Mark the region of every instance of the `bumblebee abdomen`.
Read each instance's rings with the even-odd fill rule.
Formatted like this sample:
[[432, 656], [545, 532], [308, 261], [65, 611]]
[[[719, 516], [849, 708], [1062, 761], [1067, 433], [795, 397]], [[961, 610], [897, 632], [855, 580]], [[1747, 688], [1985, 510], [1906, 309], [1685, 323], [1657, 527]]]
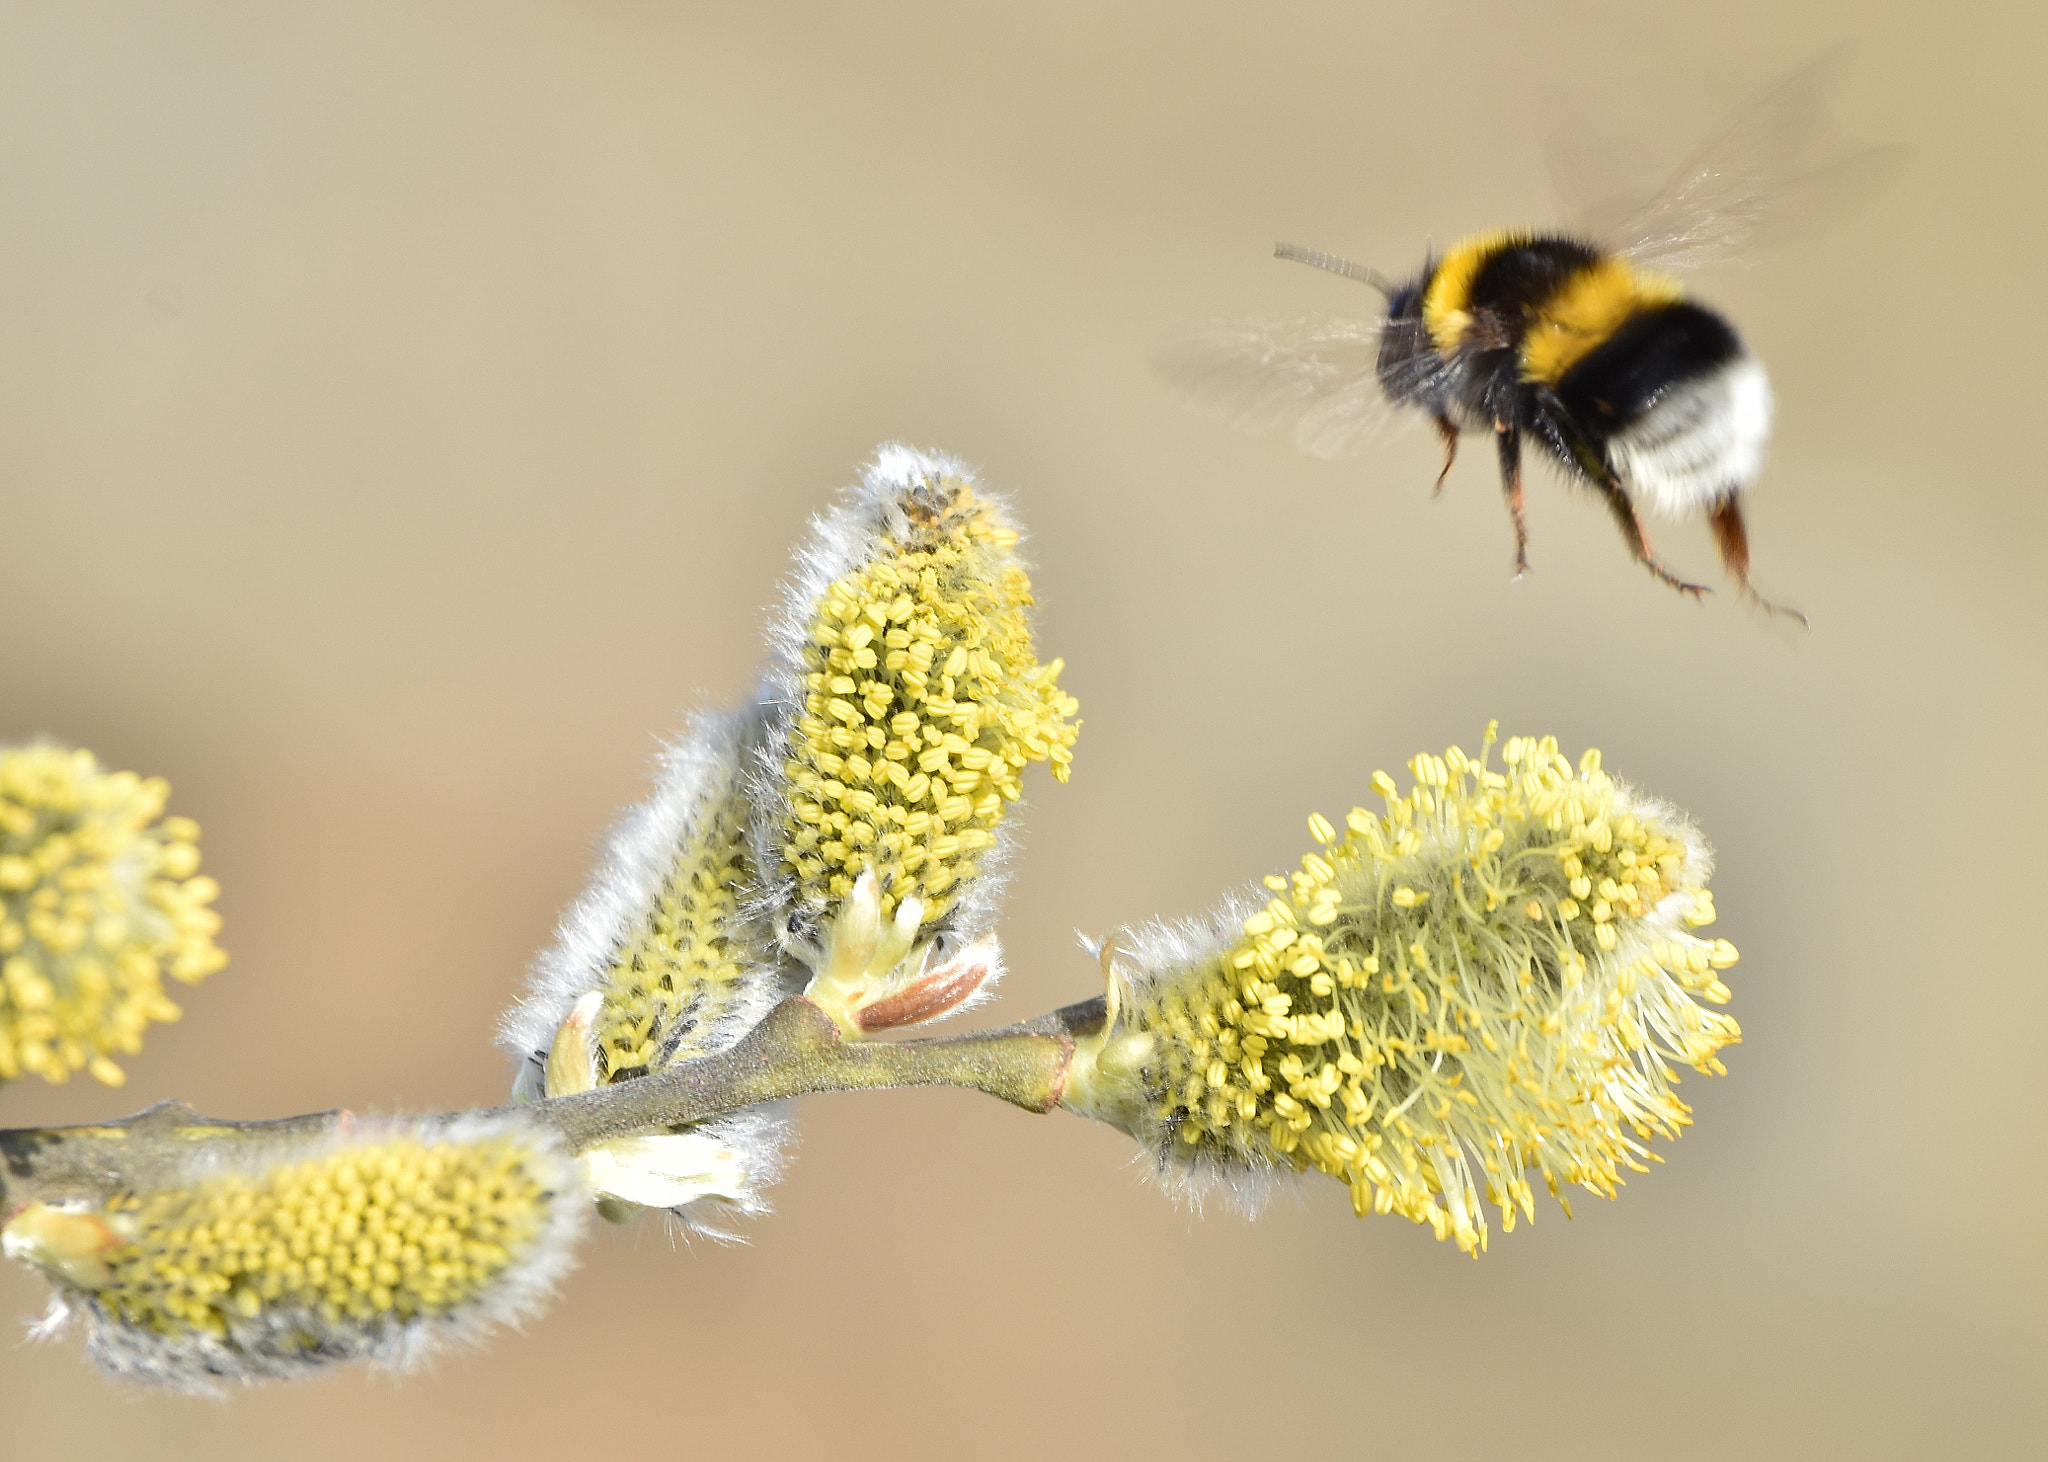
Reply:
[[1631, 493], [1659, 512], [1679, 514], [1721, 501], [1748, 484], [1759, 472], [1771, 425], [1772, 397], [1763, 368], [1745, 351], [1734, 331], [1719, 315], [1696, 304], [1678, 301], [1630, 312], [1597, 346], [1578, 357], [1557, 379], [1553, 391], [1560, 405], [1605, 455]]

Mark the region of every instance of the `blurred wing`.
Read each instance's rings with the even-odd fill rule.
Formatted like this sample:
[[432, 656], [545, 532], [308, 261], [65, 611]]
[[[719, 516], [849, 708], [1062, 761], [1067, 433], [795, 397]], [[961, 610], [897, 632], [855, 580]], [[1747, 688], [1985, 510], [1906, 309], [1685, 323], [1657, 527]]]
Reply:
[[1193, 403], [1237, 428], [1258, 431], [1292, 423], [1297, 448], [1308, 455], [1332, 460], [1362, 450], [1390, 415], [1377, 375], [1381, 325], [1369, 320], [1311, 315], [1247, 317], [1204, 321], [1173, 337], [1154, 359], [1158, 371]]
[[[1774, 220], [1839, 203], [1878, 184], [1895, 170], [1904, 153], [1896, 148], [1870, 149], [1818, 168], [1807, 160], [1826, 125], [1830, 97], [1846, 66], [1849, 51], [1845, 46], [1828, 52], [1761, 92], [1649, 200], [1609, 200], [1580, 207], [1574, 230], [1644, 265], [1675, 270], [1696, 269], [1767, 235]], [[1561, 176], [1572, 170], [1559, 159]]]

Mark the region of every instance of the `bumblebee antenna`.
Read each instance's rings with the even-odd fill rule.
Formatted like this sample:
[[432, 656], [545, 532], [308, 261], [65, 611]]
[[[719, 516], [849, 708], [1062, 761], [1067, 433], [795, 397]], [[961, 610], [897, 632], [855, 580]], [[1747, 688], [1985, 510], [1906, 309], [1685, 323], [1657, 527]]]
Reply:
[[1385, 297], [1391, 297], [1397, 287], [1386, 276], [1371, 268], [1322, 251], [1310, 249], [1304, 246], [1283, 242], [1276, 246], [1275, 257], [1301, 263], [1369, 285]]

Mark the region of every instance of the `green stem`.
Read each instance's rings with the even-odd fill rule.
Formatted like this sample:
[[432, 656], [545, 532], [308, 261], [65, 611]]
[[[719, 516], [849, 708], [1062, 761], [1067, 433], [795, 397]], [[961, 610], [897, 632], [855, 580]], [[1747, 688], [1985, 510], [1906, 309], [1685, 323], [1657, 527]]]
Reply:
[[[757, 1104], [821, 1092], [940, 1085], [974, 1088], [1039, 1113], [1059, 1103], [1076, 1034], [1085, 1034], [1102, 1021], [1101, 1000], [1083, 1002], [1025, 1024], [959, 1036], [897, 1043], [845, 1041], [827, 1015], [806, 999], [785, 1000], [745, 1038], [725, 1051], [629, 1081], [507, 1109], [555, 1132], [576, 1152], [614, 1138], [675, 1128]], [[175, 1185], [190, 1173], [189, 1155], [196, 1145], [257, 1155], [351, 1123], [351, 1113], [336, 1111], [263, 1122], [225, 1122], [203, 1117], [181, 1102], [163, 1102], [122, 1121], [82, 1127], [0, 1130], [0, 1223], [29, 1202], [62, 1198], [106, 1199], [114, 1194]], [[465, 1114], [445, 1114], [432, 1120], [452, 1121]]]

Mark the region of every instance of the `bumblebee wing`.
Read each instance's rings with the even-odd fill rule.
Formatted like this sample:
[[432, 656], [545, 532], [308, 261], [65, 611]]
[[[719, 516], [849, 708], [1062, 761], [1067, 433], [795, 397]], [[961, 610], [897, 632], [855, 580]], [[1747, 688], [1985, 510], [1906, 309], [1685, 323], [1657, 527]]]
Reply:
[[1314, 315], [1214, 318], [1191, 326], [1170, 340], [1155, 356], [1156, 370], [1193, 404], [1240, 429], [1259, 431], [1292, 424], [1297, 448], [1308, 455], [1331, 460], [1362, 450], [1390, 415], [1377, 374], [1381, 326], [1372, 320]]
[[1816, 168], [1809, 158], [1830, 113], [1830, 98], [1847, 66], [1847, 47], [1827, 52], [1763, 90], [1653, 195], [1645, 199], [1612, 199], [1579, 208], [1574, 229], [1613, 252], [1653, 267], [1676, 270], [1697, 269], [1769, 234], [1781, 218], [1808, 214], [1838, 197], [1861, 192], [1890, 175], [1904, 154], [1897, 148], [1871, 148]]

